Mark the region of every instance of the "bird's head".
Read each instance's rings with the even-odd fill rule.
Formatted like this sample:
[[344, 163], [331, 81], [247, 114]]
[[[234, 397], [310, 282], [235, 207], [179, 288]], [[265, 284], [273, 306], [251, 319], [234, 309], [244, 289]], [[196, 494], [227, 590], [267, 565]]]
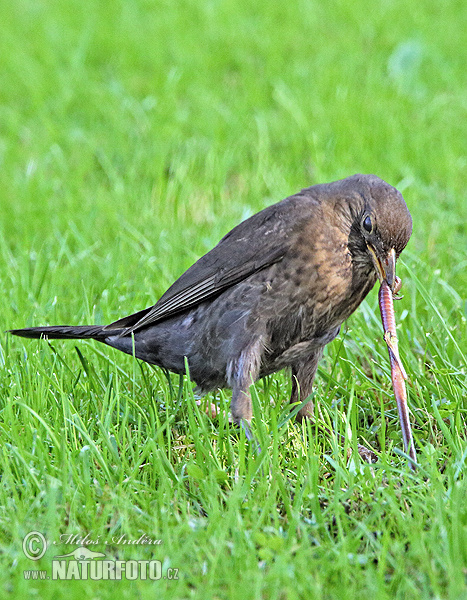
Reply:
[[407, 244], [412, 232], [412, 218], [405, 202], [400, 192], [376, 176], [368, 175], [357, 175], [344, 180], [351, 184], [347, 189], [353, 192], [346, 197], [350, 211], [351, 222], [348, 246], [353, 260], [363, 266], [374, 267], [377, 277], [381, 282], [385, 280], [393, 292], [396, 280], [395, 268], [397, 259]]

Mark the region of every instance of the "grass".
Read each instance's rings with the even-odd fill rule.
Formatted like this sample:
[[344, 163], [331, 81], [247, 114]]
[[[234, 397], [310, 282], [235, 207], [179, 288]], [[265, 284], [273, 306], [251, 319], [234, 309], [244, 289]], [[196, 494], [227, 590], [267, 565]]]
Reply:
[[[348, 322], [341, 336], [327, 347], [315, 388], [321, 426], [295, 426], [286, 403], [290, 385], [284, 373], [270, 377], [254, 386], [254, 428], [264, 452], [258, 457], [225, 419], [230, 393], [210, 394], [204, 401], [220, 404], [220, 417], [213, 421], [196, 404], [191, 384], [95, 343], [33, 342], [0, 335], [0, 427], [2, 442], [0, 501], [1, 597], [61, 597], [262, 598], [467, 598], [466, 357], [467, 326], [466, 181], [465, 2], [343, 2], [249, 3], [238, 1], [130, 2], [13, 0], [0, 6], [0, 195], [0, 278], [3, 296], [0, 330], [30, 325], [104, 323], [152, 304], [187, 267], [242, 218], [308, 185], [362, 172], [376, 173], [403, 191], [414, 219], [414, 233], [399, 267], [405, 297], [396, 305], [401, 351], [409, 376], [409, 399], [421, 469], [412, 475], [401, 452], [401, 438], [374, 291]], [[24, 570], [51, 570], [52, 557], [71, 552], [79, 543], [66, 543], [71, 534], [99, 542], [89, 546], [114, 560], [161, 560], [162, 573], [178, 568], [178, 580], [144, 581], [33, 581], [25, 579]], [[43, 532], [51, 546], [38, 562], [27, 559], [22, 548], [23, 538], [31, 531]], [[380, 460], [372, 469], [356, 455], [356, 442], [372, 445]], [[346, 436], [345, 448], [322, 427], [329, 426]], [[123, 544], [145, 535], [161, 544]]]

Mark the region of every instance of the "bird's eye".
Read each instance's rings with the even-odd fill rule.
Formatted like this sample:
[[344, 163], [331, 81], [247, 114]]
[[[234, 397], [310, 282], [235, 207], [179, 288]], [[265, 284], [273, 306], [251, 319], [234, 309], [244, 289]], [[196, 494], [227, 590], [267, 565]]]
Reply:
[[369, 233], [371, 233], [373, 229], [373, 224], [370, 216], [368, 214], [363, 221], [363, 223], [362, 224], [364, 229]]

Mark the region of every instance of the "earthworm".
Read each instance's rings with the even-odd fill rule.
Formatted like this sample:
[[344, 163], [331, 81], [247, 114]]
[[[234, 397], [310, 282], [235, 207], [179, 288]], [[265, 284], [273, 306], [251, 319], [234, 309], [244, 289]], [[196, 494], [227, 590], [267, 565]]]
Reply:
[[[379, 304], [384, 332], [384, 338], [387, 344], [390, 359], [392, 383], [400, 420], [405, 451], [410, 457], [409, 463], [411, 468], [415, 471], [416, 465], [416, 454], [412, 434], [408, 410], [406, 390], [404, 381], [407, 377], [399, 356], [395, 319], [393, 304], [393, 295], [387, 282], [383, 280], [380, 287], [379, 294]], [[401, 286], [400, 278], [396, 278], [395, 291], [397, 292]]]

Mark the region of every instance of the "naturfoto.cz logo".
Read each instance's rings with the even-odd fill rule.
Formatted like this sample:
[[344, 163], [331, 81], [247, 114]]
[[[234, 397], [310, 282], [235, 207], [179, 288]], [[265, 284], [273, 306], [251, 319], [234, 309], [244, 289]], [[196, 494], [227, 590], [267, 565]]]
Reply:
[[[24, 571], [24, 579], [39, 580], [43, 579], [62, 580], [149, 580], [178, 580], [178, 568], [163, 568], [161, 560], [115, 560], [106, 558], [106, 554], [92, 550], [83, 544], [69, 553], [52, 557], [52, 570], [51, 574], [44, 570], [30, 570]], [[48, 545], [44, 535], [39, 532], [31, 532], [23, 539], [23, 550], [26, 557], [32, 560], [36, 561], [43, 557], [47, 549]], [[127, 540], [123, 543], [131, 543]]]

